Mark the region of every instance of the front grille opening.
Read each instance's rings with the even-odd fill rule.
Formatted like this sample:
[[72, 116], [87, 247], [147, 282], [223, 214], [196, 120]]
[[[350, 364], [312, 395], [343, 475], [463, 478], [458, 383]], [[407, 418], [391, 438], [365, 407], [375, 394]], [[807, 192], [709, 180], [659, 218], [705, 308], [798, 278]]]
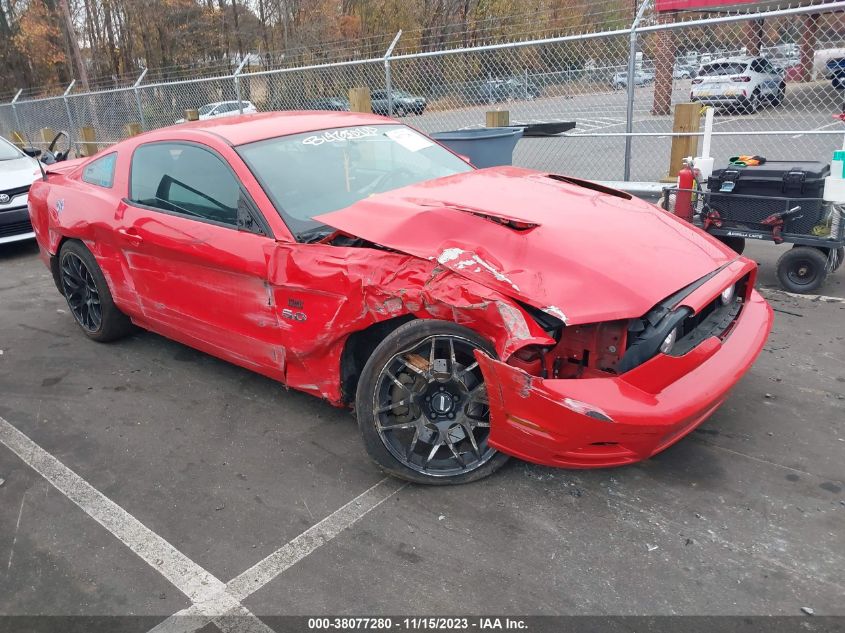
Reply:
[[668, 355], [675, 356], [682, 356], [690, 351], [706, 339], [714, 336], [723, 339], [728, 335], [740, 313], [747, 298], [749, 276], [747, 275], [736, 283], [735, 300], [730, 304], [724, 306], [718, 296], [697, 313], [686, 318], [681, 324], [678, 339]]

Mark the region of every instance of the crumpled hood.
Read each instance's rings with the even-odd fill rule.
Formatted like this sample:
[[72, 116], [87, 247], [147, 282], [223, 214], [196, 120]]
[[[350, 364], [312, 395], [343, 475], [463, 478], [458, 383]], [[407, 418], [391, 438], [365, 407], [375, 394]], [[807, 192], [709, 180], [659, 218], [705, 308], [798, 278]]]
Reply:
[[[637, 198], [627, 199], [555, 179], [546, 173], [511, 167], [496, 167], [434, 180], [369, 197], [349, 207], [314, 218], [341, 231], [414, 256], [437, 260], [439, 264], [461, 275], [564, 319], [569, 325], [641, 316], [664, 298], [736, 258], [736, 254], [705, 233]], [[509, 226], [495, 219], [509, 220]]]

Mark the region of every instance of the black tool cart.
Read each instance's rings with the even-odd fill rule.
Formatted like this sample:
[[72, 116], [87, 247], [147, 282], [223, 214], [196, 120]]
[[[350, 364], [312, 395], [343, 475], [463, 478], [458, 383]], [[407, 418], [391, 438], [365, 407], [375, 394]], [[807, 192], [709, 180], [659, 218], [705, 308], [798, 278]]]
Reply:
[[[752, 239], [793, 244], [792, 248], [781, 256], [777, 265], [777, 276], [783, 288], [792, 292], [811, 293], [820, 287], [828, 274], [839, 268], [845, 255], [845, 205], [823, 201], [825, 178], [830, 175], [829, 166], [818, 162], [786, 161], [767, 161], [760, 166], [732, 166], [714, 171], [707, 181], [707, 189], [683, 190], [668, 187], [664, 192], [662, 207], [681, 216], [692, 216], [694, 223], [741, 254], [747, 239]], [[691, 210], [678, 209], [677, 205], [691, 205]]]

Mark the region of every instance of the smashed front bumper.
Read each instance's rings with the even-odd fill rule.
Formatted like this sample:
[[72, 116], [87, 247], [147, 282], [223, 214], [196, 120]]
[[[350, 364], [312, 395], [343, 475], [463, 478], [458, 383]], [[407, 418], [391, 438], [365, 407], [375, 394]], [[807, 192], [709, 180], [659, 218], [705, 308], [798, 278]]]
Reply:
[[605, 378], [541, 379], [477, 351], [477, 357], [488, 387], [491, 427], [489, 442], [499, 450], [524, 460], [550, 466], [574, 468], [595, 468], [624, 465], [648, 458], [679, 440], [705, 420], [726, 398], [729, 391], [748, 370], [762, 349], [772, 325], [772, 309], [756, 291], [752, 291], [727, 338], [710, 337], [682, 356], [660, 354], [624, 374]]

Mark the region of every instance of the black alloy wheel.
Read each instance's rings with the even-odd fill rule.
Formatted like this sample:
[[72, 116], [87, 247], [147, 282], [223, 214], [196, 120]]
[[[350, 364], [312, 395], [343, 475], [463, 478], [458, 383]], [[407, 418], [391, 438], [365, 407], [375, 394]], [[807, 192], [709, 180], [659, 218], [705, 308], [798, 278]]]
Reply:
[[370, 454], [385, 470], [403, 478], [422, 483], [462, 483], [486, 476], [506, 461], [508, 456], [497, 452], [489, 443], [490, 427], [490, 409], [485, 381], [474, 354], [477, 349], [493, 356], [491, 346], [472, 331], [452, 323], [420, 320], [400, 327], [385, 339], [369, 360], [359, 383], [357, 403], [359, 424]]
[[68, 304], [78, 324], [85, 330], [92, 333], [100, 330], [102, 326], [102, 308], [100, 300], [100, 295], [93, 277], [85, 263], [76, 253], [67, 252], [61, 260], [61, 275], [62, 287]]

